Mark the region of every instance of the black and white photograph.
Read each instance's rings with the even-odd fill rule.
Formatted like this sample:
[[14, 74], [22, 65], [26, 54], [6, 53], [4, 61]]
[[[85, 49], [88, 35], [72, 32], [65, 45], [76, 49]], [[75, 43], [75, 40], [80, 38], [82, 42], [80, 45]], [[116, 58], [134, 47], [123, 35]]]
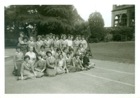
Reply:
[[4, 11], [4, 52], [4, 83], [5, 81], [4, 90], [4, 94], [136, 94], [136, 75], [135, 50], [136, 34], [135, 25], [136, 8], [135, 4], [123, 4], [112, 3], [106, 4], [94, 3], [82, 4], [78, 3], [68, 4], [49, 4], [45, 3], [39, 4], [5, 4], [3, 7]]

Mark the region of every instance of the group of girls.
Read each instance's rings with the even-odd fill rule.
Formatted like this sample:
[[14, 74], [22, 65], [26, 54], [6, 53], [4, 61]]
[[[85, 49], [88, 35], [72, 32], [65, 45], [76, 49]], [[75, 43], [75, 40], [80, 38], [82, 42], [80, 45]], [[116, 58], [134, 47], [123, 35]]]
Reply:
[[95, 64], [94, 63], [90, 63], [89, 57], [88, 46], [87, 42], [84, 37], [84, 36], [77, 35], [75, 38], [71, 35], [65, 36], [67, 35], [63, 34], [60, 36], [52, 34], [42, 35], [38, 35], [37, 38], [35, 38], [31, 36], [29, 38], [25, 36], [23, 32], [20, 32], [20, 36], [18, 39], [18, 44], [16, 50], [16, 52], [14, 58], [14, 69], [13, 74], [17, 76], [18, 76], [18, 80], [24, 80], [32, 78], [39, 78], [43, 76], [55, 76], [61, 74], [78, 71], [87, 70], [91, 68], [94, 68]]

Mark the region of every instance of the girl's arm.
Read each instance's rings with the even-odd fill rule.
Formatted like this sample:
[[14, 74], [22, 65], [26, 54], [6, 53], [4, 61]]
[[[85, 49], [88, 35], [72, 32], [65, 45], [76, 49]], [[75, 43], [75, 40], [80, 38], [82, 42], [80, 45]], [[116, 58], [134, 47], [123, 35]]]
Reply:
[[35, 44], [35, 50], [38, 54], [39, 53], [37, 45], [37, 41]]
[[24, 63], [22, 63], [21, 68], [20, 75], [21, 73], [21, 80], [25, 79], [24, 78], [24, 74], [23, 76], [24, 70]]
[[67, 69], [66, 62], [64, 59], [63, 63], [64, 69]]
[[35, 70], [33, 64], [31, 64], [31, 69], [35, 76], [36, 76]]
[[54, 69], [55, 68], [51, 66], [48, 59], [47, 58], [46, 63], [48, 68]]
[[85, 67], [82, 66], [82, 62], [79, 58], [80, 67], [83, 68]]
[[19, 36], [18, 40], [20, 44], [23, 44], [23, 41]]
[[44, 62], [44, 67], [41, 72], [45, 72], [44, 71], [46, 68], [46, 62]]
[[37, 68], [38, 62], [35, 62], [34, 66], [34, 70], [39, 72], [41, 71]]
[[72, 62], [72, 64], [75, 68], [75, 61], [73, 57]]
[[15, 69], [17, 69], [16, 60], [16, 55], [15, 55], [13, 60]]

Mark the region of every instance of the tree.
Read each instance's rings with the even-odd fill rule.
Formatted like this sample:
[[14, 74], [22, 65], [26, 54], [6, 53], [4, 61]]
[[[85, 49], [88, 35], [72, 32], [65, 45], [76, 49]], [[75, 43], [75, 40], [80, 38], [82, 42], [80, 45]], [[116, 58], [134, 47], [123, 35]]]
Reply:
[[95, 12], [91, 14], [90, 15], [88, 20], [91, 33], [91, 37], [94, 42], [102, 41], [104, 38], [104, 32], [103, 34], [104, 26], [104, 21], [101, 14], [99, 12]]
[[82, 22], [78, 24], [79, 23], [75, 24], [75, 28], [74, 32], [75, 36], [76, 34], [81, 35], [83, 35], [86, 39], [91, 35], [88, 21], [84, 22], [86, 21], [84, 21]]
[[6, 8], [5, 9], [5, 20], [6, 25], [12, 25], [13, 21], [15, 26], [16, 25], [18, 27], [23, 26], [24, 28], [29, 24], [37, 24], [38, 32], [42, 34], [50, 33], [58, 33], [56, 34], [63, 33], [71, 33], [69, 32], [73, 31], [75, 23], [79, 20], [81, 20], [80, 14], [79, 16], [77, 12], [77, 10], [73, 7], [75, 6], [69, 5], [12, 5]]

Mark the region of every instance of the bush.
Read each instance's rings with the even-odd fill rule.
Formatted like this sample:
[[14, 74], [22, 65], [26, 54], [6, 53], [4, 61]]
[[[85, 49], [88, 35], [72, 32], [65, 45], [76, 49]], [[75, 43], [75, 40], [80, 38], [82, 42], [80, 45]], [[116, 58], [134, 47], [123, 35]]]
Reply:
[[134, 37], [135, 33], [135, 28], [133, 27], [113, 27], [111, 28], [105, 29], [104, 33], [105, 32], [104, 42], [105, 41], [112, 41], [110, 40], [117, 41], [131, 41], [135, 39]]
[[114, 40], [113, 39], [113, 34], [109, 34], [111, 33], [107, 34], [106, 34], [104, 38], [105, 43], [106, 42]]

